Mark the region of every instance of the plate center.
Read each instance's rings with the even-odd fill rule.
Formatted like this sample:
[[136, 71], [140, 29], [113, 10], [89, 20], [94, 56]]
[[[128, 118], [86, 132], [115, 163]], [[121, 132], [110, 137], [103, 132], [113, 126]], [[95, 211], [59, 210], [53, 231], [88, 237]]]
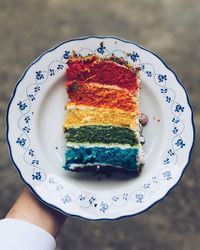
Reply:
[[138, 185], [142, 179], [151, 175], [159, 168], [160, 157], [162, 152], [163, 144], [164, 116], [160, 108], [159, 101], [156, 97], [156, 95], [151, 87], [143, 79], [141, 84], [140, 105], [141, 111], [148, 116], [149, 120], [148, 124], [143, 129], [143, 135], [145, 139], [144, 149], [145, 153], [145, 164], [140, 175], [137, 177], [122, 176], [122, 175], [109, 178], [104, 176], [96, 176], [84, 174], [76, 174], [68, 172], [63, 169], [65, 162], [64, 156], [65, 152], [65, 144], [63, 130], [63, 126], [66, 114], [64, 107], [67, 100], [67, 96], [64, 84], [64, 76], [63, 76], [49, 84], [39, 105], [37, 115], [37, 136], [39, 139], [39, 144], [41, 151], [46, 159], [47, 163], [45, 167], [49, 173], [53, 173], [63, 178], [65, 181], [83, 189], [100, 191], [107, 190], [120, 189], [130, 185]]

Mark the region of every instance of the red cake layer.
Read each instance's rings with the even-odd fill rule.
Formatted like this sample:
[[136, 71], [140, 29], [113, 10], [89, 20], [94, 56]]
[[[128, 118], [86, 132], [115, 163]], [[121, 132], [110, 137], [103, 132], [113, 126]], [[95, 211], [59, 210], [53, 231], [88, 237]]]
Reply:
[[104, 85], [96, 83], [86, 83], [84, 84], [73, 81], [71, 85], [68, 84], [68, 89], [67, 89], [69, 97], [71, 101], [72, 102], [79, 105], [85, 105], [99, 107], [103, 107], [116, 108], [121, 109], [125, 111], [131, 111], [133, 112], [138, 109], [138, 106], [137, 99], [131, 95], [131, 93], [126, 89], [115, 87], [108, 85]]
[[80, 83], [91, 82], [97, 82], [103, 84], [113, 85], [117, 86], [121, 88], [125, 88], [132, 92], [132, 94], [136, 94], [139, 87], [139, 82], [137, 74], [139, 69], [137, 68], [130, 68], [124, 65], [120, 65], [120, 64], [108, 58], [104, 59], [98, 57], [94, 55], [93, 56], [83, 57], [75, 56], [68, 60], [68, 65], [67, 72], [66, 70], [67, 76], [67, 85], [71, 83], [74, 79]]

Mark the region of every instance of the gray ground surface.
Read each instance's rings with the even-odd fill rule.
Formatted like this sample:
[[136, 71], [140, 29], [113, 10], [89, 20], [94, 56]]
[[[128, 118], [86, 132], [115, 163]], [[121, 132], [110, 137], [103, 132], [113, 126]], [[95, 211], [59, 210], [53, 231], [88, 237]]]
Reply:
[[[49, 0], [39, 1], [15, 0], [11, 1], [0, 0], [0, 118], [0, 217], [3, 217], [21, 190], [22, 183], [13, 167], [9, 158], [5, 138], [5, 127], [4, 120], [7, 104], [15, 83], [27, 66], [39, 55], [45, 50], [64, 40], [76, 37], [93, 34], [106, 35], [113, 35], [134, 41], [152, 50], [161, 56], [177, 73], [187, 90], [194, 110], [196, 127], [196, 145], [200, 142], [199, 134], [200, 116], [197, 112], [200, 105], [199, 90], [199, 69], [200, 55], [199, 51], [200, 37], [200, 5], [199, 0], [163, 0], [159, 1], [153, 0], [123, 0], [106, 0], [97, 1], [87, 0], [83, 1], [65, 0]], [[73, 250], [87, 249], [106, 250], [121, 249], [125, 250], [134, 249], [140, 250], [147, 249], [167, 249], [198, 250], [200, 243], [200, 205], [199, 201], [200, 183], [200, 155], [197, 145], [193, 151], [191, 161], [179, 185], [161, 202], [145, 213], [135, 217], [113, 221], [92, 222], [73, 218], [68, 218], [59, 236], [57, 250], [66, 249]]]

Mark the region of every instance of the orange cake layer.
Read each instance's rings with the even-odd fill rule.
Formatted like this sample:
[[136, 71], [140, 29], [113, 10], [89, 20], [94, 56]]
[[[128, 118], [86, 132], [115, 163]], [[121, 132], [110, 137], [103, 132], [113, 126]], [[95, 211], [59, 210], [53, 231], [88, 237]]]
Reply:
[[104, 107], [121, 109], [127, 111], [133, 111], [138, 110], [138, 103], [137, 98], [132, 95], [127, 89], [124, 89], [109, 85], [104, 85], [96, 83], [88, 83], [82, 84], [75, 81], [74, 81], [71, 86], [68, 86], [68, 91], [69, 97], [71, 101], [77, 104], [81, 104], [98, 107]]

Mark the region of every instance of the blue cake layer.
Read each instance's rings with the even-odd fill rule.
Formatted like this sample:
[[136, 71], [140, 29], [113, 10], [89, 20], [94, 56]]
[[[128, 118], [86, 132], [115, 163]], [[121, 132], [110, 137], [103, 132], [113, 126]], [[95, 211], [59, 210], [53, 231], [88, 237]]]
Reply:
[[138, 165], [137, 158], [139, 151], [137, 147], [125, 148], [113, 147], [109, 148], [99, 147], [77, 147], [79, 148], [72, 147], [68, 147], [68, 148], [65, 155], [66, 159], [66, 164], [64, 168], [67, 170], [72, 170], [72, 164], [100, 164], [111, 165], [132, 170], [133, 169], [137, 169], [139, 164]]

